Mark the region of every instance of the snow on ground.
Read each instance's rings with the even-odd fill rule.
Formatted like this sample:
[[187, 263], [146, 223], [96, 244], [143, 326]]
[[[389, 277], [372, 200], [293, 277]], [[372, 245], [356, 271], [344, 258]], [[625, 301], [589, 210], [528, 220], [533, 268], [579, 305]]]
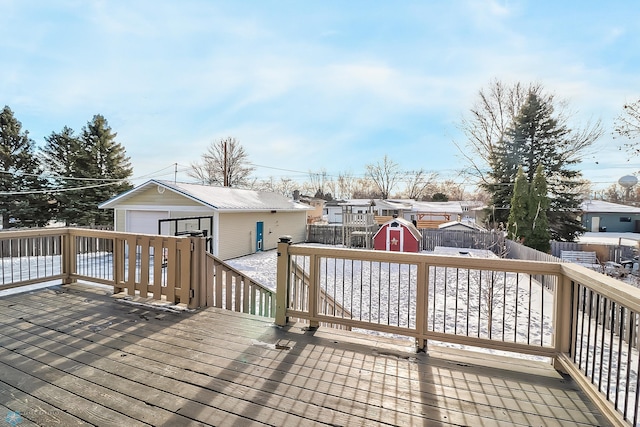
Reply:
[[[504, 335], [506, 341], [527, 342], [538, 345], [542, 342], [548, 347], [553, 331], [553, 293], [529, 275], [512, 273], [508, 276], [494, 275], [486, 271], [472, 271], [465, 277], [467, 269], [448, 269], [431, 267], [429, 287], [431, 293], [428, 322], [431, 330], [487, 338], [491, 330], [491, 339], [501, 339]], [[371, 275], [368, 271], [380, 268], [364, 262], [359, 268], [354, 263], [334, 260], [327, 263], [323, 260], [321, 264], [322, 273], [327, 276], [323, 287], [357, 320], [362, 313], [357, 310], [369, 310], [362, 319], [366, 320], [369, 314], [385, 317], [392, 309], [415, 316], [415, 309], [397, 306], [396, 302], [409, 301], [416, 290], [404, 284], [415, 282], [415, 271], [389, 270], [382, 280], [376, 279], [377, 272]], [[635, 367], [639, 362], [637, 349], [633, 349], [629, 356], [626, 341], [622, 346], [619, 339], [602, 342], [595, 346], [599, 339], [595, 333], [601, 334], [602, 328], [592, 322], [593, 330], [589, 329], [590, 338], [582, 337], [579, 354], [582, 364], [588, 363], [590, 373], [595, 369], [594, 377], [603, 380], [602, 389], [608, 388], [612, 396], [618, 394], [622, 396], [627, 387], [627, 368], [630, 388], [629, 401], [635, 401], [635, 387], [638, 377]], [[277, 253], [273, 250], [227, 261], [233, 266], [269, 288], [275, 290]], [[550, 361], [546, 358], [510, 353], [430, 340], [428, 344], [535, 360]], [[475, 257], [495, 257], [492, 253], [455, 248], [436, 248], [434, 253], [440, 255]], [[369, 300], [372, 293], [375, 299], [384, 293], [379, 307], [353, 305], [353, 300]], [[621, 378], [608, 384], [608, 377], [618, 372], [618, 353], [621, 361], [632, 360], [629, 366], [625, 363], [620, 364]], [[370, 288], [370, 294], [362, 294], [367, 284]], [[375, 334], [380, 332], [357, 329], [361, 332]], [[602, 361], [602, 368], [592, 362], [597, 359]], [[493, 306], [493, 310], [487, 310], [489, 300]], [[404, 319], [401, 327], [412, 321]], [[343, 284], [336, 293], [336, 284]], [[632, 407], [629, 412], [635, 413], [636, 408]], [[386, 283], [391, 284], [385, 292]], [[375, 279], [368, 283], [370, 276]]]
[[638, 246], [640, 243], [640, 233], [625, 233], [603, 232], [587, 232], [577, 238], [577, 243], [585, 243], [602, 244], [613, 245]]
[[[551, 337], [553, 295], [534, 280], [530, 282], [528, 276], [520, 274], [502, 275], [493, 275], [489, 272], [474, 271], [468, 275], [464, 269], [448, 269], [431, 267], [429, 288], [431, 293], [429, 323], [434, 331], [453, 333], [457, 331], [471, 336], [490, 337], [500, 337], [504, 334], [517, 342], [542, 342], [549, 346]], [[329, 259], [321, 264], [321, 269], [326, 281], [323, 287], [334, 299], [356, 319], [366, 320], [373, 316], [374, 323], [386, 319], [399, 322], [402, 318], [402, 326], [415, 325], [415, 304], [408, 309], [415, 295], [416, 271], [397, 269], [385, 271], [375, 264], [347, 262]], [[226, 261], [232, 266], [275, 292], [277, 254], [275, 250], [270, 250]], [[438, 247], [431, 253], [441, 255], [482, 258], [496, 258], [492, 251]], [[438, 343], [445, 346], [459, 348], [470, 348], [454, 344]], [[509, 320], [504, 325], [496, 319], [503, 316]], [[378, 302], [371, 307], [365, 302], [371, 300]], [[546, 359], [527, 355], [529, 359], [542, 360]], [[528, 317], [536, 326], [529, 328]], [[487, 309], [491, 300], [492, 310]], [[374, 331], [368, 331], [372, 334], [381, 334]], [[465, 277], [456, 277], [460, 273]], [[492, 351], [497, 354], [505, 353]]]

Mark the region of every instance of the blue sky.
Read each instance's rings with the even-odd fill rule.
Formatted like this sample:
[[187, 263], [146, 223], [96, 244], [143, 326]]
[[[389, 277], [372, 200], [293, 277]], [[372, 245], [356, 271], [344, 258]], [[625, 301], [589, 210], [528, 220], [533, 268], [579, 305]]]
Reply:
[[229, 135], [239, 139], [257, 168], [254, 175], [264, 178], [284, 176], [304, 180], [308, 171], [326, 170], [330, 176], [346, 171], [360, 176], [368, 163], [380, 161], [385, 154], [406, 170], [424, 169], [461, 182], [458, 172], [466, 166], [454, 142], [465, 144], [458, 126], [475, 101], [478, 91], [495, 79], [505, 82], [539, 83], [559, 98], [566, 100], [574, 114], [570, 123], [578, 128], [588, 120], [601, 119], [606, 133], [580, 167], [597, 188], [608, 187], [620, 177], [640, 169], [638, 157], [629, 162], [612, 136], [613, 120], [622, 110], [623, 104], [640, 98], [640, 5], [635, 1], [460, 0], [383, 2], [379, 1], [274, 1], [0, 0], [0, 104], [9, 106], [37, 144], [44, 145], [44, 137], [66, 125], [78, 131], [96, 114], [104, 115], [131, 157], [136, 185], [151, 177], [172, 180], [177, 162], [179, 180], [190, 180], [182, 170], [198, 159], [212, 141]]

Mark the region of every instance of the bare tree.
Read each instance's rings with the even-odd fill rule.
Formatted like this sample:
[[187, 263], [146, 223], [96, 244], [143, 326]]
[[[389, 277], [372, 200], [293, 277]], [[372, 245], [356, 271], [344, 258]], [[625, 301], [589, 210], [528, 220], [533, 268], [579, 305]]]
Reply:
[[429, 187], [435, 182], [438, 177], [438, 173], [436, 172], [427, 173], [423, 168], [417, 171], [409, 171], [405, 172], [406, 185], [404, 194], [407, 198], [415, 200], [421, 200], [426, 194]]
[[248, 160], [248, 155], [238, 140], [232, 137], [227, 137], [211, 143], [206, 152], [202, 155], [201, 162], [195, 162], [191, 164], [191, 170], [186, 173], [190, 176], [196, 178], [206, 184], [213, 185], [219, 185], [227, 187], [239, 187], [247, 185], [249, 176], [254, 169], [250, 164]]
[[[638, 101], [625, 104], [623, 108], [623, 112], [615, 121], [614, 127], [614, 132], [621, 136], [632, 140], [640, 136], [640, 98]], [[640, 155], [640, 146], [632, 141], [631, 142], [625, 143], [619, 148], [622, 150], [630, 150], [632, 155]]]
[[521, 107], [526, 99], [527, 93], [531, 91], [536, 92], [540, 91], [539, 86], [530, 85], [527, 89], [519, 83], [509, 86], [496, 79], [491, 82], [487, 88], [479, 91], [477, 100], [470, 110], [468, 117], [463, 118], [460, 127], [466, 138], [466, 143], [464, 147], [457, 144], [459, 150], [467, 161], [469, 165], [469, 173], [480, 178], [484, 183], [486, 167], [496, 150], [496, 145], [504, 136], [507, 130], [512, 124]]
[[366, 165], [366, 176], [371, 179], [378, 189], [381, 194], [382, 199], [388, 199], [392, 190], [401, 177], [401, 173], [399, 169], [399, 165], [392, 160], [386, 155], [385, 155], [382, 161], [374, 164], [370, 164]]
[[319, 193], [324, 195], [325, 191], [325, 187], [327, 180], [327, 173], [325, 169], [322, 169], [316, 172], [309, 171], [309, 176], [311, 189], [314, 195]]
[[292, 197], [293, 193], [296, 188], [298, 184], [294, 182], [291, 178], [286, 178], [282, 177], [278, 179], [270, 176], [267, 180], [256, 181], [252, 188], [263, 191], [278, 193], [288, 197]]
[[367, 178], [360, 178], [354, 180], [352, 188], [352, 193], [351, 197], [358, 199], [375, 199], [382, 198], [382, 195], [378, 186], [371, 179]]
[[462, 119], [460, 126], [466, 138], [465, 144], [455, 143], [469, 167], [466, 172], [476, 177], [484, 184], [490, 181], [486, 174], [489, 170], [490, 160], [496, 157], [497, 144], [504, 138], [508, 129], [513, 126], [516, 117], [530, 94], [534, 94], [544, 102], [554, 106], [558, 126], [572, 129], [570, 137], [566, 138], [562, 151], [563, 163], [575, 163], [581, 160], [587, 153], [587, 149], [604, 133], [600, 120], [593, 122], [589, 121], [581, 128], [567, 126], [568, 122], [573, 114], [569, 110], [565, 101], [555, 99], [553, 95], [545, 91], [541, 84], [531, 83], [526, 86], [518, 82], [512, 85], [508, 85], [496, 79], [491, 82], [487, 88], [479, 91], [477, 100], [470, 110], [468, 116]]
[[355, 180], [354, 176], [349, 172], [339, 172], [337, 180], [337, 187], [338, 191], [335, 194], [339, 194], [339, 198], [349, 198], [353, 197], [354, 188]]

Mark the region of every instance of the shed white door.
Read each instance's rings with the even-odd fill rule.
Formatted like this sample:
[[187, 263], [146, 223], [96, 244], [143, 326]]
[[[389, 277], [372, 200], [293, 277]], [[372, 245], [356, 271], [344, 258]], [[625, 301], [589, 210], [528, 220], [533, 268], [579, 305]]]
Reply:
[[600, 217], [592, 217], [592, 224], [591, 231], [593, 232], [597, 232], [599, 231], [600, 223]]
[[[127, 211], [126, 231], [129, 232], [143, 234], [158, 234], [158, 219], [165, 219], [169, 218], [169, 212], [165, 211]], [[162, 230], [161, 234], [165, 235], [169, 233], [169, 223], [167, 222], [162, 223]]]

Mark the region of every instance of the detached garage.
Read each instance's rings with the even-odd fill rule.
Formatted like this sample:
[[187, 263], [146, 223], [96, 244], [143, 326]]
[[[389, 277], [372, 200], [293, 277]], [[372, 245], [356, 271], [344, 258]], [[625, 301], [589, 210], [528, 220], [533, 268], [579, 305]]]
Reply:
[[379, 250], [406, 252], [419, 252], [420, 248], [421, 234], [412, 222], [402, 218], [395, 218], [383, 224], [373, 237], [374, 243], [374, 249]]
[[229, 259], [276, 247], [280, 236], [291, 235], [294, 242], [303, 242], [306, 234], [306, 214], [310, 207], [293, 201], [279, 194], [260, 191], [151, 180], [99, 205], [100, 209], [114, 209], [114, 230], [142, 234], [155, 234], [170, 235], [197, 230], [202, 231], [212, 238], [211, 246], [213, 254], [222, 259]]

